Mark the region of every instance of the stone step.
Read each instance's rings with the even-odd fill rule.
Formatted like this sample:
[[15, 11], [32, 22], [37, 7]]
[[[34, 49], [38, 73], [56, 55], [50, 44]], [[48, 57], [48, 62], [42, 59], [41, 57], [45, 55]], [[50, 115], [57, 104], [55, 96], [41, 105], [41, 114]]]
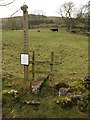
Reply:
[[32, 81], [31, 86], [31, 92], [35, 94], [38, 94], [41, 90], [41, 89], [46, 81], [48, 79], [49, 79], [50, 74], [45, 75], [47, 74], [44, 75], [40, 78], [37, 80]]

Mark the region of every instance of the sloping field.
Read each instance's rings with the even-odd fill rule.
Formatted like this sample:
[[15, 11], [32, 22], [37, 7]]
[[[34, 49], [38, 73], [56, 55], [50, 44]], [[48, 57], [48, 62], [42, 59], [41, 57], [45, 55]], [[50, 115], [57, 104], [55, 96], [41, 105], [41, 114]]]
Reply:
[[[87, 75], [88, 71], [88, 39], [86, 36], [74, 34], [71, 34], [61, 30], [58, 31], [60, 32], [52, 32], [49, 30], [45, 29], [43, 30], [42, 28], [41, 32], [37, 32], [37, 30], [30, 30], [29, 33], [29, 49], [30, 59], [32, 55], [32, 51], [35, 51], [35, 54], [36, 60], [44, 60], [50, 61], [50, 55], [53, 50], [54, 52], [54, 61], [57, 61], [61, 63], [61, 64], [54, 67], [54, 68], [57, 72], [59, 76], [60, 77], [55, 76], [55, 80], [64, 80], [74, 78], [78, 79], [77, 78], [81, 79]], [[23, 51], [23, 32], [21, 31], [7, 31], [3, 32], [3, 72], [8, 73], [10, 73], [15, 76], [23, 78], [23, 66], [20, 65], [20, 53], [24, 52]], [[49, 66], [44, 65], [48, 68], [46, 69], [49, 70]], [[41, 66], [41, 70], [46, 68]]]
[[[60, 82], [65, 82], [69, 84], [70, 83], [77, 80], [83, 80], [86, 75], [87, 77], [88, 73], [88, 40], [87, 36], [78, 34], [75, 34], [69, 33], [60, 29], [58, 32], [53, 32], [48, 29], [40, 29], [40, 32], [37, 32], [36, 28], [35, 29], [29, 30], [28, 35], [29, 44], [29, 48], [30, 60], [32, 56], [32, 52], [35, 51], [35, 59], [38, 60], [50, 61], [50, 55], [53, 50], [54, 52], [54, 61], [60, 62], [60, 64], [58, 65], [54, 65], [53, 72], [52, 80], [51, 80], [46, 83], [46, 87], [43, 88], [41, 96], [35, 96], [31, 94], [29, 90], [25, 91], [27, 89], [24, 89], [28, 82], [32, 80], [32, 75], [30, 71], [31, 71], [32, 66], [30, 64], [29, 69], [29, 80], [25, 82], [23, 78], [24, 74], [23, 69], [23, 65], [20, 64], [20, 53], [23, 53], [23, 31], [3, 31], [3, 47], [2, 45], [3, 53], [2, 59], [3, 61], [2, 67], [3, 69], [3, 91], [10, 91], [11, 89], [15, 89], [21, 93], [21, 98], [23, 98], [16, 101], [11, 97], [7, 95], [3, 95], [3, 100], [4, 98], [5, 103], [3, 107], [3, 116], [6, 117], [27, 117], [42, 117], [47, 117], [51, 118], [51, 117], [55, 118], [66, 117], [73, 117], [75, 118], [77, 113], [77, 117], [87, 117], [87, 114], [79, 112], [75, 106], [74, 108], [67, 110], [69, 109], [62, 109], [57, 105], [53, 102], [54, 98], [53, 93], [53, 89], [47, 86], [49, 85], [52, 87], [55, 83]], [[23, 105], [23, 101], [27, 99], [32, 98], [39, 99], [42, 103], [37, 110], [32, 107], [33, 106]], [[42, 64], [44, 65], [37, 65], [36, 67], [36, 71], [49, 71], [50, 69], [50, 65], [46, 64]], [[36, 74], [36, 78], [37, 78], [43, 75], [41, 74]], [[47, 96], [44, 95], [46, 94]]]

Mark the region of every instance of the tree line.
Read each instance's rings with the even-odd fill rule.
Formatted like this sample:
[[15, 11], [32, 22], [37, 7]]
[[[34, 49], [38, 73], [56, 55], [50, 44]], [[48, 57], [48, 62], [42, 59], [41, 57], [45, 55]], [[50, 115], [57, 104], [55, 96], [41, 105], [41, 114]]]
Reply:
[[71, 30], [74, 26], [78, 24], [80, 26], [81, 25], [83, 29], [85, 29], [86, 30], [88, 26], [89, 14], [90, 3], [89, 1], [86, 5], [82, 5], [77, 12], [75, 6], [73, 3], [74, 2], [68, 2], [66, 3], [65, 3], [60, 7], [59, 12], [58, 12], [63, 19], [65, 24], [66, 25], [68, 30]]

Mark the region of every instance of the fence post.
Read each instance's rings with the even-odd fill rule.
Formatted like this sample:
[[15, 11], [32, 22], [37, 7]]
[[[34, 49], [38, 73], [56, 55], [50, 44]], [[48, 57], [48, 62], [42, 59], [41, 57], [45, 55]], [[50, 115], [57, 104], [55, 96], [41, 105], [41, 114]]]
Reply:
[[51, 57], [50, 70], [50, 75], [51, 73], [50, 79], [52, 79], [51, 75], [52, 77], [53, 67], [54, 56], [54, 52], [51, 52]]
[[32, 61], [32, 80], [36, 79], [35, 78], [35, 52], [33, 50]]

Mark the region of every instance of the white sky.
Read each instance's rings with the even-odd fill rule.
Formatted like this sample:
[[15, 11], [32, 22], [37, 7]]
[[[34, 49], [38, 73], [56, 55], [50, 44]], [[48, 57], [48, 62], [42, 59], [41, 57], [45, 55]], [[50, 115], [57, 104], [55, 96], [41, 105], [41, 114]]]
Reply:
[[[30, 14], [35, 13], [35, 11], [39, 10], [43, 10], [46, 16], [59, 16], [58, 11], [58, 10], [63, 3], [71, 1], [74, 3], [76, 8], [77, 8], [84, 4], [88, 3], [89, 0], [16, 0], [14, 3], [5, 7], [0, 6], [0, 18], [8, 17], [12, 14], [22, 6], [24, 2], [28, 5], [28, 13]], [[21, 15], [22, 17], [22, 12], [20, 9], [19, 12], [18, 12], [13, 16], [17, 16]], [[7, 4], [9, 1], [14, 1], [12, 0], [4, 0]], [[3, 0], [1, 0], [0, 0], [0, 4], [1, 4]]]

